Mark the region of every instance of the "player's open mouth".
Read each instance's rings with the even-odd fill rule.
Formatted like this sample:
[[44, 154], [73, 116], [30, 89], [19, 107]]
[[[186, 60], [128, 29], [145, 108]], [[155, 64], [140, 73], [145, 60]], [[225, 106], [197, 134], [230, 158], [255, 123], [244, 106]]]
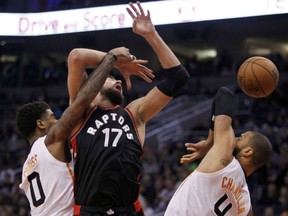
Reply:
[[121, 91], [122, 91], [122, 86], [119, 84], [115, 86], [116, 88], [117, 89]]

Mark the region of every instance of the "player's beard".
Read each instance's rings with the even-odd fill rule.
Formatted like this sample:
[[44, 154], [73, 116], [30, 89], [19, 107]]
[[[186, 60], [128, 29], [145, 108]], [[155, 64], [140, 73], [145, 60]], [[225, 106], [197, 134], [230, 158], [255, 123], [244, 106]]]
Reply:
[[242, 150], [246, 147], [247, 147], [247, 145], [239, 147], [237, 144], [235, 148], [234, 147], [233, 155], [236, 159], [237, 157]]
[[122, 94], [118, 91], [114, 90], [110, 88], [108, 89], [103, 89], [103, 87], [100, 91], [101, 94], [108, 99], [115, 105], [121, 105], [123, 101], [124, 98]]
[[236, 147], [235, 148], [233, 152], [233, 156], [236, 157], [237, 157], [237, 156], [241, 150], [240, 148]]

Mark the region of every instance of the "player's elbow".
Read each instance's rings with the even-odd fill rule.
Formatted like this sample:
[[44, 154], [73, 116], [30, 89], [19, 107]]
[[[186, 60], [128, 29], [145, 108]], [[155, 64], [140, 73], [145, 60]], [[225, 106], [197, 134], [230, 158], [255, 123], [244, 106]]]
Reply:
[[82, 61], [81, 58], [82, 60], [81, 55], [81, 49], [79, 48], [75, 48], [71, 50], [68, 56], [68, 63], [74, 64], [78, 64]]
[[163, 93], [168, 96], [172, 97], [179, 93], [180, 91], [190, 79], [190, 76], [186, 68], [181, 65], [168, 69], [165, 69], [166, 74], [167, 76], [165, 80], [158, 84], [158, 89]]

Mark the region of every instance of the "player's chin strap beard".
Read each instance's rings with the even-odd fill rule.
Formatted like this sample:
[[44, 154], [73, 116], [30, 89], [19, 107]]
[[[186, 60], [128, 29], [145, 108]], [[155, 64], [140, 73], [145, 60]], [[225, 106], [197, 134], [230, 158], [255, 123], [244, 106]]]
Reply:
[[100, 94], [101, 92], [102, 96], [108, 99], [115, 105], [121, 105], [123, 101], [123, 95], [119, 92], [112, 89], [101, 89]]

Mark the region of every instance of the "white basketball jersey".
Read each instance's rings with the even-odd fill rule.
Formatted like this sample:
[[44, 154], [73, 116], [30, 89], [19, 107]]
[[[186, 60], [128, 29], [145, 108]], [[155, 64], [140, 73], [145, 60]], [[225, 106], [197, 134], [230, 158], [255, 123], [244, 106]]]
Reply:
[[30, 204], [32, 216], [72, 216], [73, 214], [74, 199], [73, 186], [73, 180], [72, 161], [71, 164], [62, 162], [54, 158], [49, 152], [44, 143], [45, 136], [35, 141], [27, 158], [23, 166], [22, 181], [20, 188], [24, 190]]
[[165, 213], [165, 216], [236, 216], [246, 216], [250, 210], [251, 204], [250, 195], [244, 173], [238, 161], [234, 158], [230, 164], [221, 170], [214, 173], [205, 173], [197, 171], [197, 169], [187, 177], [179, 187], [173, 196], [169, 204]]

